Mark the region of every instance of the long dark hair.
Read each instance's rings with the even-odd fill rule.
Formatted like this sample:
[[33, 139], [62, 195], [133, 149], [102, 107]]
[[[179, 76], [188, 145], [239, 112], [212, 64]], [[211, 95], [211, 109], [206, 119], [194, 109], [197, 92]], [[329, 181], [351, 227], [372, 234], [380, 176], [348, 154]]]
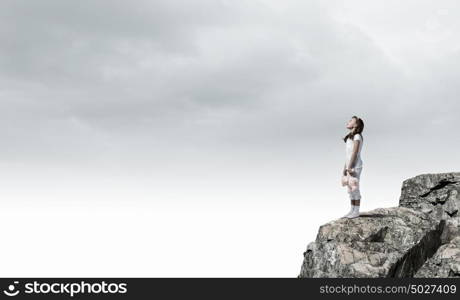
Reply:
[[364, 127], [364, 123], [362, 119], [356, 116], [351, 117], [354, 118], [355, 118], [356, 122], [357, 125], [355, 129], [351, 131], [343, 138], [344, 142], [346, 142], [348, 138], [352, 139], [352, 141], [355, 134], [360, 134], [363, 139], [362, 134]]

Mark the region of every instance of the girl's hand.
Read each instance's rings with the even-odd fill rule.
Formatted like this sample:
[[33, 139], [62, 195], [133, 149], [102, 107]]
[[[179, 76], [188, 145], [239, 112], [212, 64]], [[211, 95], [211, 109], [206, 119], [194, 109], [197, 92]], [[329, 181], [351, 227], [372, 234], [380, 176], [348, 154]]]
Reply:
[[347, 168], [347, 172], [351, 175], [353, 176], [354, 174], [354, 170], [349, 168]]

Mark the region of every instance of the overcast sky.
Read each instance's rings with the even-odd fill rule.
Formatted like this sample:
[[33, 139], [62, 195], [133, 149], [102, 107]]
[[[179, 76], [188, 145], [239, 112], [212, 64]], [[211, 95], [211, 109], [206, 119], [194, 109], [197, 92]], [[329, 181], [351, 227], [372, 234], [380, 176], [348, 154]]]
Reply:
[[[347, 132], [344, 124], [355, 114], [365, 121], [364, 135], [361, 211], [398, 205], [402, 180], [423, 173], [458, 171], [460, 139], [458, 135], [460, 50], [460, 4], [456, 1], [364, 1], [293, 1], [158, 0], [154, 1], [14, 1], [0, 3], [0, 145], [2, 220], [4, 228], [17, 228], [4, 238], [21, 247], [30, 229], [35, 227], [49, 243], [36, 251], [43, 257], [81, 256], [66, 263], [48, 266], [32, 257], [14, 259], [2, 269], [2, 276], [297, 276], [307, 243], [314, 240], [319, 226], [345, 214], [349, 208], [348, 193], [338, 184], [345, 157], [343, 137]], [[13, 258], [20, 254], [17, 247], [4, 248], [2, 257]], [[53, 239], [52, 230], [74, 234]], [[94, 232], [95, 228], [106, 229], [104, 238]], [[112, 268], [113, 259], [121, 262], [121, 268]], [[79, 247], [68, 246], [78, 237]], [[137, 252], [135, 263], [127, 258]], [[26, 263], [19, 266], [13, 262], [20, 259]]]

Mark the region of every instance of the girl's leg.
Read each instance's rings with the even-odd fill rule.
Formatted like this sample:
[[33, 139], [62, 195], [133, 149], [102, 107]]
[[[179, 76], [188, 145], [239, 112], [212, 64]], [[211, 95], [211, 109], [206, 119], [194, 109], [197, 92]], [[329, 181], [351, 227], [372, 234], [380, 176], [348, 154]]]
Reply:
[[[360, 195], [359, 187], [357, 191], [357, 196], [354, 201], [355, 203], [354, 205], [359, 207], [360, 205], [361, 193]], [[362, 169], [362, 166], [361, 168], [357, 168], [356, 171], [357, 177], [360, 182], [360, 177]]]
[[[360, 202], [361, 197], [359, 188], [359, 184], [358, 183], [358, 188], [352, 192], [350, 193], [351, 203], [352, 201], [353, 212], [346, 217], [348, 218], [354, 218], [359, 216]], [[356, 172], [356, 176], [358, 179], [359, 180], [360, 179], [361, 169], [362, 168], [354, 169], [358, 172]]]
[[[348, 213], [341, 218], [345, 218], [347, 217], [351, 214], [352, 214], [355, 208], [354, 207], [354, 203], [353, 201], [355, 200], [351, 200], [351, 202], [350, 209]], [[350, 194], [351, 192], [351, 190], [349, 186], [347, 186], [348, 193]]]

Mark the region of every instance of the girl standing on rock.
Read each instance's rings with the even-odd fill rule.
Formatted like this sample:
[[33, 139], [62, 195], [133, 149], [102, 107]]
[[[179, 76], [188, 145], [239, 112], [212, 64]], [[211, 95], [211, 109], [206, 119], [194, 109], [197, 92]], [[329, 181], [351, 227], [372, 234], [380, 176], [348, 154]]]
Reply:
[[348, 214], [345, 215], [344, 218], [354, 218], [359, 216], [360, 201], [361, 197], [359, 187], [360, 177], [363, 164], [360, 153], [363, 145], [363, 141], [362, 132], [364, 128], [364, 122], [356, 116], [353, 116], [348, 122], [345, 127], [351, 131], [343, 138], [343, 139], [346, 144], [346, 157], [342, 179], [342, 185], [347, 186], [349, 195], [351, 202], [351, 208]]

